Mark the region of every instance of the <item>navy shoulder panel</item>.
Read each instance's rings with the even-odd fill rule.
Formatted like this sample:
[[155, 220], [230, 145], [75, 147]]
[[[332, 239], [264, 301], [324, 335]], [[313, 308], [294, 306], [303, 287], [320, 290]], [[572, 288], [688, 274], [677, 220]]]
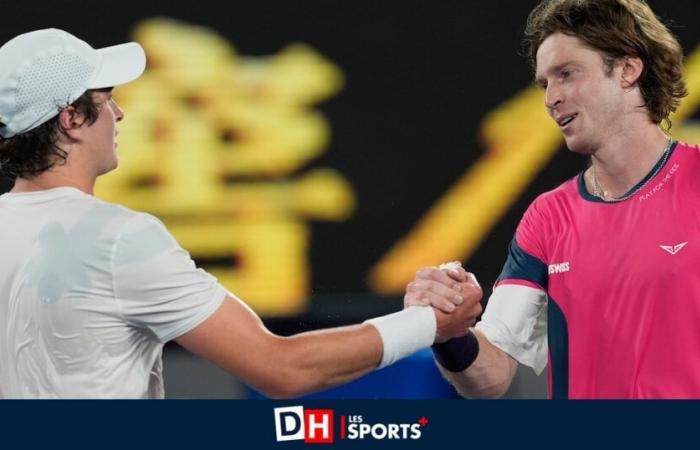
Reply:
[[547, 288], [548, 270], [546, 264], [535, 257], [527, 253], [519, 247], [514, 239], [510, 242], [508, 258], [500, 275], [497, 282], [508, 279], [514, 279], [525, 280], [536, 284], [545, 289]]

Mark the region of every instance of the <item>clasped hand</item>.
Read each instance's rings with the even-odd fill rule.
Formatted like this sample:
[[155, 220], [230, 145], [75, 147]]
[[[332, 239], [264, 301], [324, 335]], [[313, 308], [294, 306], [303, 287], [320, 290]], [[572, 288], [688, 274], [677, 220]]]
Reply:
[[450, 263], [437, 267], [426, 267], [417, 271], [413, 281], [408, 284], [404, 300], [404, 307], [415, 306], [431, 306], [436, 314], [437, 328], [435, 343], [440, 343], [456, 337], [465, 336], [482, 312], [481, 300], [483, 293], [479, 284], [474, 275], [468, 272], [458, 263]]

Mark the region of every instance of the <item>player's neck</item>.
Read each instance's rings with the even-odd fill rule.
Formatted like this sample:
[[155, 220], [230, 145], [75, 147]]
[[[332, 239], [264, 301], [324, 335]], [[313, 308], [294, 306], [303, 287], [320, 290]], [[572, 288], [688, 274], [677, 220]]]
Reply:
[[72, 187], [77, 189], [90, 195], [94, 195], [94, 190], [95, 178], [77, 175], [72, 170], [61, 170], [61, 167], [55, 167], [37, 176], [30, 178], [17, 178], [14, 186], [11, 192], [15, 193], [26, 192], [34, 192], [63, 187]]
[[612, 197], [621, 197], [647, 176], [662, 156], [667, 147], [668, 137], [656, 124], [645, 124], [645, 126], [631, 128], [609, 137], [606, 141], [592, 156], [592, 167], [588, 171], [586, 179], [592, 192], [595, 192], [594, 177], [596, 177], [599, 185]]

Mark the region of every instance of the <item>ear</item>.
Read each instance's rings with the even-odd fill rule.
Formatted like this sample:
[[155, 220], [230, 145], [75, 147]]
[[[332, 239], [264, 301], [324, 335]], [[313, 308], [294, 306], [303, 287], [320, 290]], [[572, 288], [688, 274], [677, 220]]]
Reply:
[[65, 135], [72, 139], [77, 140], [80, 132], [80, 129], [84, 122], [85, 118], [72, 106], [68, 106], [61, 110], [58, 117], [59, 123]]
[[644, 70], [644, 63], [639, 57], [626, 57], [621, 60], [622, 65], [621, 80], [623, 88], [630, 88], [636, 85]]

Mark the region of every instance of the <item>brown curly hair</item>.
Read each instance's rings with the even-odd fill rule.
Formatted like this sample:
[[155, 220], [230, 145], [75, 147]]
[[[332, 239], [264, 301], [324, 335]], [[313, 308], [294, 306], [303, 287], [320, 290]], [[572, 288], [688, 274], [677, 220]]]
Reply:
[[527, 21], [524, 42], [533, 69], [535, 68], [537, 51], [544, 40], [551, 35], [558, 32], [579, 38], [590, 47], [601, 52], [607, 67], [611, 69], [616, 59], [630, 56], [640, 58], [644, 64], [644, 70], [638, 82], [650, 119], [657, 124], [664, 122], [670, 129], [669, 115], [676, 110], [687, 91], [682, 75], [683, 51], [676, 38], [643, 0], [543, 0], [530, 14]]
[[[60, 124], [58, 116], [56, 116], [36, 128], [24, 133], [5, 139], [0, 138], [0, 173], [10, 179], [21, 178], [29, 179], [36, 176], [58, 164], [64, 164], [67, 156], [66, 152], [57, 145], [60, 135], [65, 133]], [[88, 90], [70, 105], [75, 108], [76, 112], [84, 117], [84, 124], [92, 125], [99, 116], [100, 108], [93, 98], [93, 90]]]

